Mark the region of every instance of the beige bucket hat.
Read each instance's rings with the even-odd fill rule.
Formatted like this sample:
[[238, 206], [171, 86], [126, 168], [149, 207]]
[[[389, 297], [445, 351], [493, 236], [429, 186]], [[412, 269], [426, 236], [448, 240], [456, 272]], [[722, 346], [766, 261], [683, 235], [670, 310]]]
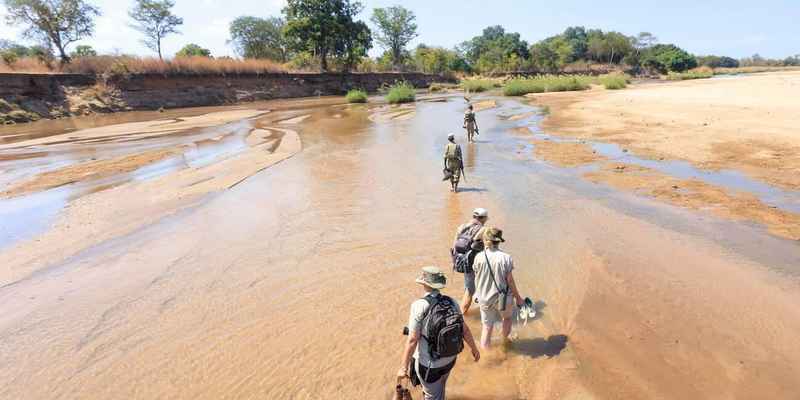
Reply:
[[485, 230], [483, 235], [483, 239], [486, 243], [488, 241], [496, 243], [505, 242], [503, 238], [503, 232], [501, 229], [494, 227], [490, 227]]
[[421, 269], [421, 274], [416, 278], [415, 282], [429, 287], [433, 289], [443, 289], [446, 285], [446, 277], [444, 273], [437, 267], [433, 266], [426, 266]]

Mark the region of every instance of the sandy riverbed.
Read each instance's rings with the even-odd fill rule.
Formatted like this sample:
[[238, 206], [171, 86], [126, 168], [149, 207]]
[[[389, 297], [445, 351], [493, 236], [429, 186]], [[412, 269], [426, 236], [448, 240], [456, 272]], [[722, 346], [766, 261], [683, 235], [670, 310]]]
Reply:
[[[534, 104], [549, 106], [551, 113], [541, 125], [548, 134], [597, 142], [612, 143], [639, 157], [662, 161], [678, 160], [687, 161], [701, 170], [739, 170], [753, 179], [790, 192], [800, 190], [800, 132], [797, 128], [800, 121], [800, 96], [796, 95], [800, 87], [800, 72], [785, 72], [684, 82], [635, 85], [624, 90], [610, 91], [599, 89], [583, 92], [537, 94], [528, 96]], [[688, 201], [677, 191], [650, 190], [664, 183], [657, 174], [645, 173], [639, 168], [616, 168], [619, 163], [611, 160], [599, 172], [591, 174], [591, 181], [608, 183], [620, 189], [645, 191], [662, 199], [696, 208], [709, 208], [735, 218], [765, 224], [777, 235], [800, 240], [797, 215], [788, 215], [758, 200], [740, 201], [740, 193], [720, 194], [721, 188], [678, 179], [667, 186], [692, 190], [695, 201]], [[548, 142], [536, 147], [537, 155], [561, 165], [575, 166], [600, 161], [588, 143], [556, 143]]]
[[[0, 251], [3, 282], [0, 286], [0, 360], [0, 398], [187, 399], [389, 399], [411, 301], [421, 294], [414, 279], [422, 265], [435, 264], [447, 269], [453, 230], [478, 206], [490, 209], [491, 223], [503, 228], [508, 240], [503, 247], [515, 257], [515, 277], [524, 294], [537, 300], [539, 318], [515, 329], [516, 341], [485, 353], [479, 364], [461, 357], [448, 386], [449, 399], [707, 399], [791, 398], [796, 391], [800, 351], [793, 345], [800, 333], [800, 274], [796, 245], [726, 217], [673, 206], [589, 182], [571, 158], [553, 164], [540, 161], [541, 152], [524, 151], [532, 145], [548, 148], [526, 131], [537, 111], [512, 99], [499, 99], [478, 114], [481, 131], [478, 144], [464, 145], [467, 179], [458, 195], [448, 192], [439, 172], [445, 135], [461, 126], [465, 104], [459, 97], [445, 102], [421, 102], [403, 106], [279, 103], [288, 109], [204, 130], [153, 136], [158, 147], [183, 149], [184, 161], [206, 144], [224, 155], [228, 139], [243, 145], [232, 156], [91, 192], [69, 202], [52, 228]], [[448, 272], [450, 296], [461, 295], [462, 276]], [[601, 158], [573, 143], [569, 146], [583, 163]], [[465, 319], [478, 332], [479, 315], [474, 308]], [[30, 200], [37, 194], [22, 194], [2, 201]]]

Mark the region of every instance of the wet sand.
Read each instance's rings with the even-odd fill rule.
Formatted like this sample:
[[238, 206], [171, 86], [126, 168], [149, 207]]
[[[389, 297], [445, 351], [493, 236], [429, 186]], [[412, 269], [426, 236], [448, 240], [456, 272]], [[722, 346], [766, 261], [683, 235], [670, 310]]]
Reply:
[[637, 85], [621, 91], [597, 91], [530, 95], [537, 102], [550, 106], [551, 114], [542, 127], [550, 133], [579, 138], [596, 139], [619, 144], [640, 155], [655, 159], [663, 158], [687, 160], [706, 169], [733, 169], [740, 170], [756, 178], [784, 188], [796, 190], [800, 189], [800, 138], [797, 128], [800, 99], [796, 94], [800, 86], [800, 72], [781, 72], [661, 84], [649, 84]]
[[[800, 335], [800, 254], [795, 243], [775, 237], [759, 227], [595, 185], [583, 178], [584, 171], [540, 161], [533, 150], [537, 139], [519, 130], [539, 120], [503, 117], [536, 111], [512, 100], [498, 99], [495, 107], [479, 112], [480, 143], [464, 146], [467, 178], [463, 193], [449, 194], [438, 173], [448, 120], [459, 128], [466, 103], [457, 96], [448, 101], [389, 108], [380, 104], [295, 106], [254, 119], [247, 132], [265, 129], [287, 140], [292, 130], [298, 135], [278, 164], [263, 157], [278, 157], [284, 144], [248, 160], [251, 148], [198, 168], [184, 168], [140, 182], [130, 182], [77, 198], [59, 218], [70, 229], [52, 229], [0, 252], [3, 264], [27, 257], [0, 288], [0, 398], [52, 399], [63, 398], [189, 398], [388, 399], [404, 337], [400, 335], [411, 301], [421, 293], [413, 280], [420, 266], [432, 263], [446, 268], [453, 229], [477, 206], [489, 208], [492, 222], [504, 228], [522, 292], [538, 300], [540, 318], [516, 329], [517, 341], [488, 354], [477, 364], [461, 357], [449, 384], [450, 399], [511, 399], [792, 398], [796, 393], [800, 351], [793, 344]], [[459, 295], [462, 278], [451, 272], [448, 294]], [[109, 232], [127, 214], [135, 228]], [[69, 251], [47, 249], [75, 235]], [[185, 191], [204, 184], [209, 176], [218, 182], [194, 194]], [[466, 317], [475, 332], [480, 328], [476, 311]]]
[[[640, 84], [621, 91], [594, 90], [582, 92], [537, 94], [528, 96], [534, 104], [550, 107], [551, 113], [542, 123], [542, 129], [549, 134], [580, 141], [569, 143], [544, 143], [535, 150], [541, 158], [566, 166], [578, 166], [598, 162], [595, 142], [616, 145], [626, 153], [659, 163], [686, 162], [699, 170], [691, 176], [672, 180], [668, 186], [692, 189], [691, 202], [677, 192], [665, 193], [663, 174], [609, 174], [600, 172], [590, 175], [594, 182], [608, 184], [620, 189], [648, 193], [673, 204], [685, 203], [688, 207], [710, 209], [724, 213], [729, 217], [767, 225], [773, 233], [799, 241], [797, 218], [800, 202], [800, 137], [797, 133], [799, 99], [794, 94], [800, 86], [800, 72], [784, 72], [661, 84]], [[744, 200], [736, 188], [698, 183], [694, 178], [704, 172], [725, 174], [731, 171], [745, 175], [754, 181], [747, 186], [773, 186], [772, 191], [783, 191], [782, 197], [790, 197], [790, 207], [779, 210], [773, 202], [755, 198]], [[605, 171], [612, 170], [625, 160], [614, 159], [599, 168]], [[627, 171], [634, 171], [639, 166], [627, 164]], [[626, 183], [620, 185], [623, 175]]]

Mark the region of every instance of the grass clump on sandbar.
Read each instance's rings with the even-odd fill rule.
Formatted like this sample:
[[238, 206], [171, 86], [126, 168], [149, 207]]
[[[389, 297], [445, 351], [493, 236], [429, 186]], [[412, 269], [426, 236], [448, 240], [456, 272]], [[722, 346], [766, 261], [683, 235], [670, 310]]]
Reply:
[[401, 83], [396, 83], [390, 87], [388, 92], [386, 96], [386, 100], [391, 104], [395, 104], [406, 103], [415, 101], [415, 88], [410, 84], [406, 82], [399, 82]]
[[666, 79], [676, 81], [685, 80], [702, 79], [706, 79], [710, 78], [714, 76], [714, 71], [709, 68], [701, 68], [703, 67], [680, 73], [675, 72], [671, 72], [667, 75]]
[[569, 76], [565, 75], [541, 75], [530, 78], [526, 78], [512, 79], [505, 84], [503, 91], [506, 96], [520, 96], [531, 93], [574, 91], [586, 90], [590, 88], [592, 82], [592, 78], [588, 76], [580, 75]]
[[496, 87], [494, 82], [492, 80], [484, 79], [468, 79], [461, 82], [461, 86], [463, 90], [469, 93], [475, 93], [484, 92], [492, 89]]
[[358, 89], [353, 89], [348, 91], [346, 95], [346, 100], [350, 103], [366, 103], [368, 99], [368, 95], [366, 91]]
[[618, 90], [626, 88], [628, 83], [630, 83], [630, 77], [625, 74], [613, 73], [600, 76], [597, 80], [599, 84], [603, 85], [607, 90]]

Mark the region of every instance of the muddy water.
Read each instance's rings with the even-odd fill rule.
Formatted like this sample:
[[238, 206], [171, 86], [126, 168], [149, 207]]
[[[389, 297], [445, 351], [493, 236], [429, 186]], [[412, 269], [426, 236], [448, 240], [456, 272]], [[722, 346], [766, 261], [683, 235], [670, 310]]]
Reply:
[[[797, 244], [766, 235], [761, 227], [738, 224], [658, 204], [583, 182], [574, 171], [555, 168], [533, 158], [529, 138], [508, 132], [525, 121], [501, 118], [532, 110], [511, 101], [500, 101], [498, 108], [479, 113], [482, 134], [477, 144], [464, 147], [467, 167], [463, 193], [451, 194], [440, 180], [441, 155], [445, 134], [458, 128], [465, 104], [457, 97], [448, 102], [424, 103], [406, 107], [333, 105], [269, 116], [269, 123], [289, 122], [302, 134], [303, 152], [200, 204], [129, 235], [85, 250], [43, 273], [0, 289], [0, 398], [50, 399], [55, 398], [188, 398], [389, 399], [393, 372], [397, 370], [408, 306], [421, 292], [413, 280], [420, 265], [448, 266], [447, 250], [454, 230], [477, 205], [489, 209], [492, 223], [504, 228], [522, 292], [538, 300], [540, 318], [516, 329], [517, 342], [489, 353], [477, 365], [463, 356], [452, 376], [449, 399], [630, 398], [790, 398], [796, 394], [800, 352], [793, 343], [800, 334], [798, 267], [800, 260]], [[449, 295], [460, 294], [461, 277], [450, 273]], [[480, 330], [474, 310], [467, 318], [474, 331]]]

